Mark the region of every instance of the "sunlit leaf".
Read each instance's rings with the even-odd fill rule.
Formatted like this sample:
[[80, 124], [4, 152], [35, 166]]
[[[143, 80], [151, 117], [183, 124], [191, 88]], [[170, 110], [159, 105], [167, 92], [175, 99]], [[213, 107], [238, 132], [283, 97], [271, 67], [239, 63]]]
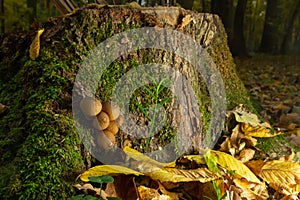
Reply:
[[279, 191], [284, 189], [284, 194], [293, 193], [295, 189], [297, 190], [299, 184], [300, 186], [300, 165], [296, 163], [292, 162], [285, 161], [281, 161], [273, 160], [275, 161], [266, 162], [264, 166], [263, 166], [261, 170], [260, 177], [265, 181], [270, 184], [271, 187], [273, 187]]
[[153, 166], [153, 169], [161, 168], [166, 166], [170, 164], [171, 163], [161, 163], [157, 161], [152, 159], [145, 155], [127, 146], [126, 145], [123, 149], [124, 152], [130, 157], [139, 162], [140, 166], [141, 165]]
[[264, 183], [256, 183], [250, 182], [244, 179], [234, 179], [234, 181], [235, 185], [242, 189], [240, 196], [247, 199], [266, 199], [269, 197], [268, 192]]
[[30, 46], [29, 53], [30, 58], [33, 60], [34, 60], [38, 57], [40, 48], [40, 37], [41, 35], [44, 31], [44, 29], [39, 29], [41, 30], [38, 30], [37, 34], [32, 42]]
[[122, 166], [116, 165], [102, 165], [94, 167], [93, 167], [89, 169], [80, 175], [80, 179], [83, 181], [87, 182], [89, 181], [89, 177], [94, 176], [99, 176], [108, 175], [112, 176], [121, 174], [128, 175], [136, 175], [134, 176], [144, 175], [141, 173], [136, 171]]
[[244, 133], [246, 136], [257, 137], [263, 138], [264, 137], [274, 137], [283, 134], [282, 132], [272, 133], [271, 129], [259, 126], [256, 126], [254, 127], [250, 125], [243, 123], [242, 122], [241, 129]]
[[206, 168], [202, 168], [186, 170], [173, 168], [162, 168], [164, 169], [157, 170], [147, 174], [150, 177], [154, 180], [157, 180], [161, 182], [170, 182], [174, 183], [183, 182], [187, 182], [198, 181], [202, 183], [208, 182], [219, 178], [220, 176], [217, 174], [211, 171]]
[[217, 163], [218, 164], [224, 168], [231, 171], [234, 171], [236, 176], [240, 178], [242, 177], [246, 179], [251, 182], [260, 183], [259, 179], [255, 176], [251, 170], [240, 161], [230, 155], [223, 152], [216, 151], [212, 150], [210, 150], [210, 154], [214, 156]]

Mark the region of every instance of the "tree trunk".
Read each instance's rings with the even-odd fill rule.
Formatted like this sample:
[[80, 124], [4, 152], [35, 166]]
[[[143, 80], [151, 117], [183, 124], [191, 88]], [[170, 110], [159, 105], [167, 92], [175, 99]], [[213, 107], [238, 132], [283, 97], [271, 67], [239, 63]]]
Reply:
[[1, 0], [0, 3], [0, 8], [1, 16], [2, 14], [0, 25], [1, 23], [0, 27], [1, 33], [5, 33], [5, 20], [4, 13], [5, 15], [4, 6], [4, 0]]
[[30, 10], [29, 17], [29, 29], [30, 27], [33, 23], [34, 23], [37, 18], [37, 0], [27, 0], [27, 6]]
[[176, 1], [184, 8], [187, 9], [192, 10], [193, 6], [194, 0], [180, 0]]
[[[200, 148], [212, 148], [220, 136], [226, 107], [230, 109], [242, 103], [249, 109], [254, 111], [244, 86], [237, 75], [232, 57], [228, 47], [225, 30], [220, 20], [216, 15], [192, 12], [179, 8], [144, 8], [132, 9], [123, 7], [101, 7], [90, 5], [64, 17], [55, 18], [43, 25], [45, 30], [41, 37], [41, 45], [39, 57], [34, 61], [29, 58], [27, 50], [36, 33], [31, 33], [9, 36], [1, 41], [1, 65], [0, 72], [7, 76], [0, 80], [0, 102], [8, 106], [9, 110], [0, 120], [4, 126], [0, 127], [0, 136], [3, 141], [0, 145], [1, 158], [0, 162], [1, 180], [10, 180], [9, 183], [0, 181], [0, 191], [4, 199], [51, 199], [65, 199], [74, 193], [70, 183], [74, 182], [76, 176], [94, 163], [96, 157], [102, 163], [124, 162], [121, 148], [128, 145], [144, 153], [152, 154], [158, 160], [174, 159], [179, 155], [196, 151]], [[116, 137], [117, 141], [114, 149], [106, 151], [96, 145], [95, 137], [100, 132], [90, 126], [90, 121], [78, 117], [81, 111], [77, 106], [81, 99], [94, 93], [100, 101], [114, 100], [115, 94], [125, 98], [118, 101], [123, 112], [126, 105], [122, 107], [122, 100], [128, 99], [129, 113], [124, 116], [125, 120], [131, 117], [136, 124], [124, 123]], [[158, 134], [149, 135], [149, 128], [144, 133], [129, 129], [137, 125], [144, 127], [156, 122], [158, 128], [162, 120], [154, 121], [148, 119], [140, 108], [144, 106], [145, 111], [155, 103], [161, 105], [156, 116], [166, 115], [165, 124], [160, 127]], [[113, 58], [112, 63], [103, 71], [103, 63], [94, 62]], [[169, 81], [164, 90], [156, 89], [163, 80]], [[78, 78], [82, 69], [89, 69], [84, 79]], [[117, 33], [121, 33], [121, 37], [109, 44], [111, 37], [115, 38]], [[129, 88], [133, 83], [144, 83], [141, 87]], [[153, 89], [159, 93], [156, 100], [151, 93]], [[132, 34], [122, 35], [125, 30], [132, 30]], [[102, 56], [88, 57], [94, 53]], [[153, 118], [153, 112], [148, 112], [149, 116]], [[146, 73], [133, 74], [137, 71]], [[146, 29], [137, 29], [141, 27], [149, 27]], [[97, 46], [102, 48], [94, 51]], [[151, 88], [146, 91], [144, 86]], [[84, 149], [82, 143], [86, 144]]]
[[248, 0], [239, 0], [238, 3], [235, 14], [234, 21], [233, 36], [231, 41], [230, 42], [230, 48], [233, 55], [238, 56], [247, 56], [247, 52], [246, 47], [244, 33], [244, 17], [246, 9], [247, 1]]
[[225, 27], [227, 34], [229, 38], [229, 42], [231, 40], [233, 32], [233, 17], [234, 9], [233, 0], [221, 0], [223, 1], [216, 0], [212, 0], [211, 3], [211, 13], [213, 13], [219, 15]]
[[[285, 54], [289, 52], [293, 47], [288, 47], [288, 42], [291, 41], [291, 37], [293, 41], [293, 34], [294, 26], [297, 18], [297, 14], [298, 16], [300, 12], [300, 0], [298, 0], [298, 2], [296, 4], [295, 9], [292, 13], [292, 15], [291, 19], [290, 19], [287, 27], [288, 27], [284, 36], [284, 38], [281, 46], [281, 50], [280, 50], [282, 54]], [[291, 42], [294, 44], [294, 41]]]

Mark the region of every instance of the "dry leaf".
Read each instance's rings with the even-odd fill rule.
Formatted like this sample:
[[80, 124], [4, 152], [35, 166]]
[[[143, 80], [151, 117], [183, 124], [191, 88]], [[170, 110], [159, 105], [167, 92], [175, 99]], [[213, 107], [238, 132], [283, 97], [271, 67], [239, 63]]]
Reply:
[[245, 109], [243, 105], [242, 104], [238, 106], [238, 107], [231, 111], [229, 111], [229, 114], [231, 114], [233, 113], [237, 122], [248, 124], [255, 127], [255, 126], [266, 127], [264, 128], [269, 128], [271, 127], [270, 124], [265, 122], [263, 124], [258, 118], [258, 116], [252, 113], [251, 113]]
[[0, 103], [0, 114], [4, 113], [7, 109], [7, 106], [3, 105], [5, 104]]
[[159, 189], [161, 193], [166, 195], [170, 197], [171, 197], [172, 200], [179, 200], [179, 199], [182, 195], [178, 193], [168, 191], [160, 182], [158, 182], [159, 186]]
[[117, 165], [101, 165], [99, 166], [93, 167], [89, 169], [80, 175], [80, 179], [85, 182], [87, 182], [89, 181], [88, 177], [92, 176], [96, 176], [109, 175], [111, 176], [123, 174], [126, 175], [136, 175], [134, 176], [144, 175], [141, 173], [125, 167]]
[[275, 160], [275, 161], [266, 162], [261, 169], [261, 172], [259, 176], [265, 181], [270, 184], [271, 188], [272, 187], [279, 192], [287, 195], [292, 194], [300, 191], [297, 191], [299, 187], [300, 183], [300, 165], [296, 163], [285, 161], [279, 161]]
[[236, 176], [239, 178], [245, 178], [249, 181], [251, 182], [260, 183], [259, 179], [254, 175], [252, 171], [240, 161], [226, 153], [212, 150], [210, 150], [210, 155], [208, 154], [206, 155], [210, 156], [214, 156], [214, 158], [217, 163], [218, 164], [224, 168], [231, 171], [234, 171]]
[[261, 184], [250, 182], [246, 181], [248, 180], [242, 179], [234, 179], [234, 182], [236, 186], [242, 189], [240, 196], [243, 198], [250, 199], [248, 200], [256, 199], [261, 200], [266, 199], [269, 197], [268, 192], [264, 183], [259, 183]]
[[188, 25], [192, 20], [193, 22], [193, 19], [191, 15], [189, 14], [185, 16], [183, 17], [185, 18], [183, 18], [181, 23], [178, 27], [178, 29], [183, 30], [184, 27]]
[[40, 37], [41, 35], [44, 31], [44, 29], [39, 29], [41, 30], [38, 30], [37, 34], [32, 42], [30, 46], [29, 53], [30, 58], [33, 60], [34, 60], [38, 57], [40, 48]]
[[263, 137], [274, 137], [283, 134], [282, 132], [278, 132], [273, 134], [271, 133], [271, 129], [260, 126], [256, 126], [254, 127], [245, 123], [242, 123], [241, 126], [241, 130], [244, 132], [245, 136], [258, 137], [262, 138]]
[[255, 150], [247, 148], [248, 149], [243, 149], [240, 153], [238, 157], [238, 161], [239, 160], [244, 163], [247, 162], [253, 158], [255, 153]]
[[216, 173], [213, 172], [206, 168], [202, 168], [186, 170], [173, 168], [164, 168], [159, 170], [153, 171], [147, 175], [154, 180], [157, 180], [161, 182], [170, 182], [174, 183], [183, 182], [187, 182], [198, 181], [202, 183], [208, 182], [219, 178], [220, 176]]
[[131, 163], [136, 166], [132, 166], [131, 168], [137, 169], [142, 172], [148, 172], [162, 168], [169, 165], [171, 165], [174, 163], [161, 163], [157, 161], [152, 159], [145, 155], [127, 146], [126, 145], [123, 149], [124, 152], [130, 157], [136, 161], [136, 162]]
[[[139, 195], [141, 200], [152, 199], [161, 199], [160, 195], [157, 190], [157, 189], [150, 188], [143, 186], [139, 186], [138, 189]], [[169, 199], [171, 200], [171, 198], [169, 197], [165, 199]]]

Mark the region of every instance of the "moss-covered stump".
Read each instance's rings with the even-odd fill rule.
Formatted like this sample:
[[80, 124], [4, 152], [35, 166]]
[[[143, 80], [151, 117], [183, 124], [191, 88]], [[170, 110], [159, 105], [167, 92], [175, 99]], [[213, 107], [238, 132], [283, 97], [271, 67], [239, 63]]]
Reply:
[[[0, 147], [1, 161], [0, 193], [2, 199], [64, 199], [73, 194], [72, 183], [77, 175], [91, 165], [91, 160], [82, 145], [75, 127], [72, 112], [72, 91], [76, 76], [81, 64], [91, 50], [103, 41], [117, 33], [127, 30], [142, 27], [149, 27], [174, 29], [191, 36], [195, 41], [203, 46], [216, 64], [218, 70], [221, 74], [225, 85], [227, 104], [227, 108], [232, 108], [242, 102], [248, 109], [253, 110], [246, 91], [243, 85], [237, 76], [232, 57], [228, 48], [226, 35], [220, 20], [217, 16], [208, 14], [198, 14], [178, 8], [149, 8], [101, 7], [90, 5], [66, 16], [53, 19], [43, 25], [45, 30], [41, 37], [41, 45], [39, 57], [34, 61], [29, 58], [28, 49], [36, 32], [13, 34], [1, 37], [1, 65], [0, 72], [6, 76], [0, 83], [0, 102], [8, 106], [8, 110], [0, 117]], [[148, 63], [159, 63], [169, 65], [181, 72], [190, 80], [196, 95], [202, 117], [198, 121], [199, 131], [193, 135], [187, 134], [187, 138], [198, 137], [198, 141], [207, 134], [210, 121], [211, 104], [208, 91], [205, 82], [195, 71], [189, 63], [171, 53], [160, 50], [151, 50], [144, 49], [122, 56], [115, 60], [101, 78], [96, 93], [97, 98], [102, 101], [110, 100], [113, 88], [121, 77], [132, 68]], [[170, 114], [166, 124], [160, 133], [151, 138], [135, 139], [120, 130], [117, 136], [117, 146], [129, 145], [142, 152], [146, 152], [159, 149], [172, 140], [176, 134], [176, 127], [172, 123], [172, 93], [166, 86], [158, 96], [159, 101]], [[148, 89], [140, 88], [134, 92], [130, 105], [130, 111], [137, 123], [144, 124], [150, 123], [140, 107], [147, 108], [155, 102], [148, 91], [158, 87], [154, 84], [148, 84]], [[85, 91], [77, 92], [79, 99], [88, 96]], [[199, 144], [193, 144], [189, 151], [197, 150]], [[88, 127], [84, 130], [93, 134], [96, 132]], [[166, 98], [170, 98], [170, 101], [161, 102]]]

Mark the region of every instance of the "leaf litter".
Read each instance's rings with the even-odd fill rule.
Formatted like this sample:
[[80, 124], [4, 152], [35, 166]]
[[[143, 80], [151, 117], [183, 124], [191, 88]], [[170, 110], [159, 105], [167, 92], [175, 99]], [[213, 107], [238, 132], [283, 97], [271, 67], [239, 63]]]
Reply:
[[[123, 199], [161, 199], [219, 199], [232, 200], [269, 199], [292, 200], [300, 199], [300, 175], [299, 154], [291, 150], [289, 155], [282, 156], [277, 159], [271, 158], [264, 159], [255, 157], [256, 153], [262, 151], [256, 147], [258, 138], [271, 138], [281, 135], [287, 135], [287, 139], [292, 136], [294, 141], [300, 136], [300, 97], [296, 93], [300, 91], [300, 79], [295, 74], [300, 74], [300, 70], [290, 73], [286, 70], [281, 70], [280, 74], [275, 73], [278, 62], [268, 65], [263, 60], [254, 62], [259, 65], [252, 67], [253, 63], [248, 61], [244, 65], [247, 69], [239, 69], [241, 76], [254, 99], [262, 105], [261, 115], [266, 119], [262, 122], [258, 116], [247, 111], [242, 104], [227, 113], [227, 119], [233, 119], [235, 126], [229, 129], [218, 149], [214, 150], [201, 150], [198, 155], [185, 155], [170, 163], [160, 163], [129, 147], [124, 147], [123, 151], [130, 159], [126, 166], [102, 165], [91, 168], [80, 175], [82, 186], [78, 184], [74, 186], [84, 192], [94, 194], [96, 189], [87, 184], [90, 176], [96, 176], [109, 175], [114, 177], [115, 182], [107, 184], [106, 189], [102, 189], [107, 197], [119, 197]], [[289, 69], [290, 65], [285, 63], [285, 68]], [[300, 142], [294, 144], [300, 146]]]

